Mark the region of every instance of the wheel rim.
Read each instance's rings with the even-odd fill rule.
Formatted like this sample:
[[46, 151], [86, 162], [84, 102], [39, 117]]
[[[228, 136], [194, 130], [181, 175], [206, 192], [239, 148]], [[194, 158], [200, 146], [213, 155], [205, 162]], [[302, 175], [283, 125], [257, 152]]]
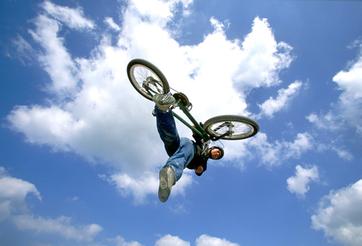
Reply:
[[255, 131], [253, 126], [249, 124], [243, 122], [237, 121], [227, 120], [229, 121], [224, 121], [215, 123], [209, 126], [208, 129], [211, 133], [218, 137], [223, 136], [224, 139], [241, 139], [246, 138], [252, 135], [253, 135], [254, 131]]
[[[148, 67], [141, 64], [135, 64], [131, 67], [130, 72], [130, 74], [131, 80], [133, 84], [140, 93], [149, 98], [152, 99], [153, 95], [158, 94], [162, 94], [164, 93], [164, 89], [160, 78], [157, 74], [150, 69]], [[147, 87], [145, 87], [145, 84], [147, 84]]]

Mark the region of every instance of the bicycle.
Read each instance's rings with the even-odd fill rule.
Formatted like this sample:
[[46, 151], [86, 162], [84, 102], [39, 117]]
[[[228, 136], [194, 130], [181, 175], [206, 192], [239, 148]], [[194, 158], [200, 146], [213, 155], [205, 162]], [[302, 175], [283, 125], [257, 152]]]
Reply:
[[222, 115], [210, 118], [203, 123], [199, 123], [190, 112], [192, 108], [192, 104], [188, 99], [186, 95], [171, 88], [164, 74], [153, 64], [143, 59], [132, 59], [127, 66], [127, 74], [130, 81], [134, 88], [143, 96], [150, 101], [155, 94], [163, 94], [170, 93], [170, 89], [174, 91], [173, 95], [177, 102], [171, 107], [174, 108], [178, 107], [191, 122], [190, 123], [175, 112], [171, 111], [176, 118], [191, 130], [203, 143], [207, 143], [221, 139], [230, 140], [239, 140], [249, 138], [255, 135], [259, 130], [258, 124], [253, 120], [243, 116], [233, 115]]

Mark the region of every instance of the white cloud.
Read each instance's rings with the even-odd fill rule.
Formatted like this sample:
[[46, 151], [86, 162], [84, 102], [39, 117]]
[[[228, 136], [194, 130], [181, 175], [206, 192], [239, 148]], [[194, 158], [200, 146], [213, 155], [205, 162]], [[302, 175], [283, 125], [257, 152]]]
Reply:
[[[26, 209], [27, 205], [25, 199], [28, 194], [33, 194], [40, 199], [40, 194], [34, 185], [26, 181], [9, 176], [3, 167], [0, 167], [0, 219], [6, 218], [14, 224], [18, 230], [17, 235], [22, 236], [21, 231], [26, 231], [36, 235], [35, 238], [44, 242], [50, 238], [59, 242], [64, 242], [61, 240], [66, 240], [67, 244], [72, 241], [74, 245], [88, 243], [98, 245], [104, 245], [97, 237], [103, 229], [99, 224], [89, 224], [83, 225], [74, 223], [70, 217], [62, 216], [55, 218], [47, 218], [33, 215]], [[224, 239], [213, 237], [206, 235], [201, 235], [196, 241], [197, 246], [209, 245], [222, 246], [237, 246], [238, 244], [232, 243]], [[189, 242], [183, 240], [176, 236], [166, 235], [155, 242], [155, 246], [171, 245], [186, 246], [190, 246]], [[111, 239], [107, 239], [105, 245], [110, 244], [120, 246], [141, 246], [142, 244], [136, 241], [126, 241], [123, 237], [119, 235]], [[173, 191], [177, 192], [182, 192], [181, 187], [190, 182], [188, 175], [182, 177], [180, 186]], [[150, 185], [145, 183], [142, 185]], [[2, 209], [7, 208], [6, 211]]]
[[327, 237], [331, 238], [344, 245], [351, 246], [357, 246], [362, 245], [362, 216], [361, 218], [362, 210], [362, 180], [360, 180], [350, 186], [341, 189], [336, 191], [333, 191], [321, 201], [320, 206], [316, 213], [311, 217], [312, 221], [312, 225], [314, 229], [323, 231]]
[[355, 63], [350, 66], [347, 71], [340, 71], [333, 77], [333, 81], [336, 82], [342, 91], [342, 93], [340, 96], [339, 101], [341, 109], [341, 112], [347, 124], [348, 124], [355, 128], [358, 133], [362, 135], [362, 114], [361, 110], [362, 104], [362, 55], [360, 55]]
[[31, 194], [35, 195], [38, 199], [42, 199], [41, 198], [40, 194], [34, 185], [26, 181], [12, 177], [8, 175], [3, 167], [0, 167], [0, 222], [6, 219], [12, 215], [12, 214], [26, 211], [26, 197]]
[[77, 80], [75, 77], [75, 72], [76, 68], [71, 56], [67, 51], [63, 44], [63, 40], [57, 36], [60, 29], [59, 22], [44, 15], [40, 15], [35, 19], [36, 31], [31, 30], [30, 32], [34, 40], [40, 44], [44, 52], [38, 58], [44, 69], [49, 75], [52, 81], [51, 85], [48, 85], [47, 88], [56, 93], [62, 95], [65, 93], [72, 93], [76, 88], [77, 84]]
[[290, 159], [296, 159], [300, 157], [304, 153], [312, 149], [314, 145], [314, 139], [310, 134], [306, 132], [302, 133], [298, 133], [293, 141], [288, 141], [284, 140], [280, 141], [269, 142], [266, 134], [261, 132], [256, 135], [249, 143], [251, 147], [256, 149], [260, 154], [261, 161], [268, 167], [278, 166], [284, 161]]
[[[147, 196], [152, 195], [156, 195], [158, 190], [158, 174], [153, 172], [146, 172], [142, 175], [140, 175], [140, 178], [134, 178], [124, 173], [116, 174], [112, 175], [109, 179], [110, 182], [115, 185], [122, 195], [126, 196], [131, 194], [136, 204], [144, 203]], [[189, 171], [185, 171], [181, 179], [177, 183], [177, 185], [173, 186], [172, 195], [184, 194], [186, 188], [192, 184], [192, 178]]]
[[313, 140], [312, 136], [308, 133], [298, 133], [295, 140], [293, 142], [289, 143], [284, 143], [284, 144], [287, 149], [287, 157], [291, 157], [295, 156], [298, 157], [304, 152], [311, 149], [313, 146]]
[[151, 22], [156, 23], [159, 25], [164, 26], [171, 20], [177, 10], [177, 6], [178, 8], [181, 3], [183, 13], [188, 12], [188, 7], [192, 4], [193, 0], [172, 0], [168, 1], [152, 0], [145, 1], [139, 0], [131, 0], [129, 2], [128, 11], [131, 11], [133, 15], [137, 15], [142, 16], [148, 18]]
[[142, 178], [136, 179], [130, 176], [125, 173], [115, 174], [110, 177], [110, 182], [114, 184], [123, 196], [132, 195], [134, 200], [137, 204], [144, 202], [147, 195], [153, 194], [153, 195], [157, 194], [158, 182], [158, 178], [156, 174], [151, 172], [147, 173], [144, 173]]
[[[123, 20], [117, 44], [113, 45], [104, 37], [88, 58], [73, 58], [70, 51], [64, 45], [64, 38], [60, 36], [61, 22], [79, 31], [86, 30], [92, 26], [87, 20], [80, 9], [74, 10], [46, 2], [42, 5], [48, 15], [41, 14], [35, 20], [35, 30], [30, 30], [34, 39], [43, 48], [43, 53], [40, 57], [44, 69], [50, 77], [51, 96], [57, 95], [55, 100], [48, 99], [48, 105], [17, 106], [8, 116], [8, 120], [16, 131], [23, 133], [29, 142], [37, 144], [46, 144], [57, 150], [74, 152], [89, 160], [107, 164], [116, 169], [125, 181], [128, 176], [134, 184], [147, 182], [139, 178], [139, 173], [152, 172], [166, 161], [167, 156], [156, 131], [155, 120], [151, 115], [153, 104], [145, 100], [134, 91], [127, 78], [125, 69], [129, 60], [135, 57], [142, 57], [152, 62], [163, 71], [173, 87], [187, 94], [194, 106], [193, 113], [201, 121], [219, 114], [232, 114], [251, 115], [247, 110], [246, 93], [253, 88], [276, 85], [280, 82], [278, 74], [282, 69], [287, 68], [292, 60], [290, 53], [291, 47], [284, 43], [276, 41], [267, 19], [255, 18], [251, 31], [243, 41], [228, 39], [223, 26], [217, 19], [211, 18], [210, 22], [214, 29], [200, 43], [192, 45], [181, 45], [173, 36], [174, 31], [168, 28], [167, 23], [172, 20], [176, 12], [188, 10], [192, 1], [166, 1], [150, 0], [151, 6], [136, 0], [129, 2], [123, 13]], [[135, 184], [131, 190], [141, 199], [151, 191], [139, 189]], [[234, 159], [241, 158], [246, 155], [241, 151], [232, 151]], [[180, 136], [190, 136], [190, 130], [180, 127]]]
[[13, 53], [11, 52], [7, 54], [9, 57], [18, 59], [23, 65], [31, 64], [33, 61], [35, 57], [35, 51], [34, 49], [28, 41], [24, 39], [25, 38], [17, 34], [17, 37], [12, 40], [12, 44], [15, 50], [15, 54], [11, 54]]
[[0, 222], [6, 220], [15, 225], [18, 230], [15, 234], [20, 236], [24, 235], [20, 231], [26, 231], [38, 234], [38, 239], [53, 236], [57, 237], [57, 240], [73, 240], [77, 242], [88, 242], [93, 241], [96, 236], [102, 231], [102, 227], [96, 224], [82, 225], [75, 225], [69, 217], [61, 216], [55, 219], [51, 218], [37, 217], [32, 215], [27, 205], [26, 197], [31, 194], [41, 200], [40, 194], [35, 185], [24, 180], [12, 177], [7, 173], [3, 167], [0, 167]]
[[14, 222], [17, 227], [22, 230], [27, 230], [42, 234], [47, 234], [56, 235], [66, 239], [78, 241], [92, 241], [98, 233], [102, 231], [102, 227], [96, 224], [91, 224], [83, 226], [74, 226], [71, 222], [71, 218], [63, 216], [55, 219], [51, 219], [39, 217], [35, 217], [31, 215], [18, 215], [14, 217]]
[[320, 129], [332, 130], [332, 131], [340, 129], [342, 125], [341, 122], [338, 121], [335, 116], [332, 112], [328, 112], [327, 114], [321, 115], [317, 115], [316, 113], [312, 113], [310, 114], [306, 117], [309, 122], [313, 124]]
[[190, 243], [179, 238], [180, 237], [169, 235], [170, 234], [163, 236], [163, 237], [156, 241], [155, 246], [170, 246], [168, 245], [177, 246], [190, 246]]
[[279, 142], [271, 143], [268, 140], [268, 138], [266, 134], [262, 132], [259, 132], [255, 137], [255, 138], [250, 141], [250, 146], [256, 148], [256, 150], [262, 155], [259, 155], [263, 164], [269, 167], [280, 165], [282, 160], [282, 155], [280, 154], [282, 150], [281, 146], [280, 146]]
[[224, 150], [224, 154], [225, 154], [222, 160], [224, 160], [222, 162], [218, 161], [214, 161], [210, 160], [209, 163], [211, 165], [215, 164], [215, 166], [219, 166], [224, 164], [226, 166], [232, 166], [242, 170], [245, 168], [245, 164], [246, 164], [244, 160], [247, 160], [251, 151], [249, 147], [250, 140], [246, 138], [246, 140], [234, 142], [236, 141], [234, 141], [216, 142], [215, 145], [218, 146], [222, 147]]
[[278, 95], [275, 99], [271, 97], [260, 105], [259, 106], [261, 110], [261, 115], [264, 115], [271, 118], [277, 112], [281, 110], [286, 107], [291, 100], [301, 88], [302, 86], [302, 82], [298, 81], [296, 81], [289, 85], [287, 89], [282, 89], [278, 90]]
[[[360, 52], [355, 60], [350, 62], [346, 69], [341, 71], [337, 72], [333, 79], [341, 93], [340, 94], [336, 102], [333, 103], [328, 111], [317, 113], [313, 112], [306, 117], [308, 121], [319, 129], [324, 130], [316, 133], [320, 135], [317, 138], [321, 139], [326, 138], [325, 143], [319, 144], [319, 148], [323, 150], [333, 150], [341, 159], [349, 161], [353, 159], [354, 157], [344, 139], [351, 139], [351, 130], [357, 132], [352, 139], [352, 144], [357, 143], [360, 141], [362, 134], [362, 82], [362, 54], [360, 49]], [[325, 133], [330, 134], [328, 135], [322, 135]], [[330, 137], [331, 132], [333, 137]], [[346, 141], [350, 143], [351, 141]]]
[[334, 105], [328, 113], [319, 115], [313, 113], [308, 116], [308, 120], [316, 125], [317, 127], [334, 131], [339, 130], [344, 130], [348, 127], [352, 127], [360, 135], [362, 135], [362, 111], [360, 110], [362, 107], [362, 52], [357, 57], [355, 61], [351, 62], [347, 69], [340, 71], [333, 77], [333, 81], [337, 84], [341, 92], [338, 102]]
[[[85, 122], [74, 119], [70, 113], [55, 106], [49, 107], [42, 107], [36, 105], [32, 107], [25, 106], [16, 108], [9, 116], [9, 120], [13, 122], [13, 127], [16, 129], [22, 129], [26, 136], [28, 141], [32, 143], [45, 144], [52, 142], [53, 146], [60, 149], [67, 150], [69, 149], [67, 143], [71, 141], [72, 138], [76, 138], [79, 133], [85, 126]], [[51, 128], [44, 128], [43, 125], [51, 126]]]
[[334, 142], [329, 142], [328, 144], [320, 143], [316, 144], [316, 150], [320, 152], [332, 151], [333, 152], [340, 158], [343, 160], [348, 161], [352, 160], [354, 158], [353, 154], [344, 147], [340, 146], [337, 145], [338, 141]]
[[305, 168], [299, 165], [297, 165], [295, 175], [287, 179], [287, 186], [288, 190], [292, 193], [295, 193], [297, 196], [304, 197], [307, 192], [308, 192], [310, 188], [309, 184], [318, 180], [319, 178], [319, 174], [318, 169], [315, 165], [309, 168]]
[[129, 242], [125, 240], [122, 236], [116, 236], [115, 238], [108, 240], [108, 241], [113, 244], [110, 245], [119, 246], [141, 246], [143, 245], [138, 242], [134, 241]]
[[361, 84], [362, 78], [362, 56], [360, 56], [355, 63], [350, 66], [347, 71], [344, 70], [339, 72], [333, 77], [333, 81], [337, 83], [340, 88], [343, 92], [341, 96], [341, 100], [351, 100], [358, 99], [362, 98], [362, 82]]
[[106, 17], [104, 20], [105, 23], [112, 29], [116, 31], [120, 31], [121, 30], [120, 26], [115, 23], [112, 17]]
[[67, 7], [56, 5], [49, 1], [45, 1], [42, 6], [45, 11], [51, 16], [57, 20], [62, 22], [69, 26], [70, 28], [79, 29], [87, 28], [88, 29], [93, 29], [95, 25], [94, 25], [93, 21], [90, 20], [85, 17], [84, 16], [82, 9], [78, 8], [79, 9], [74, 9]]
[[218, 238], [203, 234], [204, 235], [199, 236], [196, 241], [196, 246], [239, 246], [239, 244], [235, 243], [233, 243], [225, 239]]
[[344, 160], [348, 160], [348, 161], [353, 159], [354, 158], [352, 154], [348, 151], [342, 148], [336, 147], [332, 147], [332, 150], [334, 150], [340, 158]]
[[242, 44], [242, 52], [241, 59], [238, 64], [238, 72], [235, 77], [237, 80], [239, 85], [243, 87], [247, 86], [251, 88], [274, 85], [280, 82], [278, 74], [281, 70], [288, 67], [293, 59], [290, 54], [292, 47], [283, 42], [277, 43], [271, 29], [267, 19], [262, 19], [258, 17], [254, 19], [252, 30], [245, 38]]
[[[235, 243], [233, 243], [227, 240], [222, 238], [214, 237], [204, 234], [202, 234], [195, 240], [196, 246], [239, 246], [239, 244]], [[191, 246], [190, 242], [182, 240], [177, 236], [173, 236], [168, 234], [164, 236], [157, 241], [156, 240], [155, 246], [167, 246], [171, 245], [176, 246]]]
[[68, 93], [73, 93], [77, 86], [78, 80], [76, 76], [76, 65], [68, 51], [64, 46], [64, 40], [58, 36], [58, 32], [60, 31], [62, 26], [61, 23], [65, 24], [72, 28], [79, 30], [86, 29], [92, 29], [94, 26], [93, 22], [85, 18], [81, 9], [72, 9], [68, 7], [59, 6], [47, 1], [46, 1], [41, 5], [46, 12], [46, 14], [41, 14], [35, 19], [34, 23], [36, 27], [35, 30], [31, 30], [29, 31], [35, 41], [39, 43], [43, 49], [43, 54], [39, 55], [39, 60], [50, 77], [53, 83], [47, 87], [59, 95], [64, 96], [64, 92], [69, 97]]

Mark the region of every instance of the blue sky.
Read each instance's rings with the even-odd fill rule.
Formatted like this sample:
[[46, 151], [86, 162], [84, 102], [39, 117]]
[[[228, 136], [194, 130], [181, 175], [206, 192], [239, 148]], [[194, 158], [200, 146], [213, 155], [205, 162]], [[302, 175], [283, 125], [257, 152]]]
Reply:
[[[65, 1], [6, 1], [0, 2], [1, 53], [0, 126], [0, 245], [93, 245], [97, 246], [182, 245], [202, 246], [317, 245], [362, 245], [362, 172], [361, 161], [362, 121], [362, 1], [237, 1], [193, 0]], [[199, 178], [187, 170], [176, 185], [167, 203], [161, 204], [157, 199], [158, 171], [167, 158], [151, 115], [153, 104], [136, 93], [126, 77], [126, 64], [135, 57], [149, 60], [163, 71], [172, 87], [186, 93], [194, 106], [192, 112], [201, 122], [219, 114], [238, 114], [257, 119], [261, 131], [252, 139], [217, 143], [225, 146], [225, 157], [219, 161], [210, 161], [207, 172]], [[179, 131], [182, 136], [190, 136], [189, 130], [179, 124]]]

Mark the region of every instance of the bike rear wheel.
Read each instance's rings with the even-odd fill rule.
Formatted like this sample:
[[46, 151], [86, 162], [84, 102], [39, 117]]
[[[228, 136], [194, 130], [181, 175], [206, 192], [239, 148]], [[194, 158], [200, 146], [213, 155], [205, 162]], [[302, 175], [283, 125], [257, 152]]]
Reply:
[[155, 94], [167, 94], [170, 90], [169, 85], [166, 78], [160, 70], [155, 66], [149, 62], [145, 60], [141, 59], [134, 59], [129, 62], [127, 69], [127, 74], [130, 81], [133, 86], [141, 95], [150, 100], [151, 100]]
[[218, 116], [208, 119], [203, 125], [203, 127], [210, 136], [217, 139], [233, 140], [237, 140], [244, 139], [254, 136], [259, 130], [258, 124], [254, 121], [246, 117], [234, 115], [221, 115], [223, 116]]

